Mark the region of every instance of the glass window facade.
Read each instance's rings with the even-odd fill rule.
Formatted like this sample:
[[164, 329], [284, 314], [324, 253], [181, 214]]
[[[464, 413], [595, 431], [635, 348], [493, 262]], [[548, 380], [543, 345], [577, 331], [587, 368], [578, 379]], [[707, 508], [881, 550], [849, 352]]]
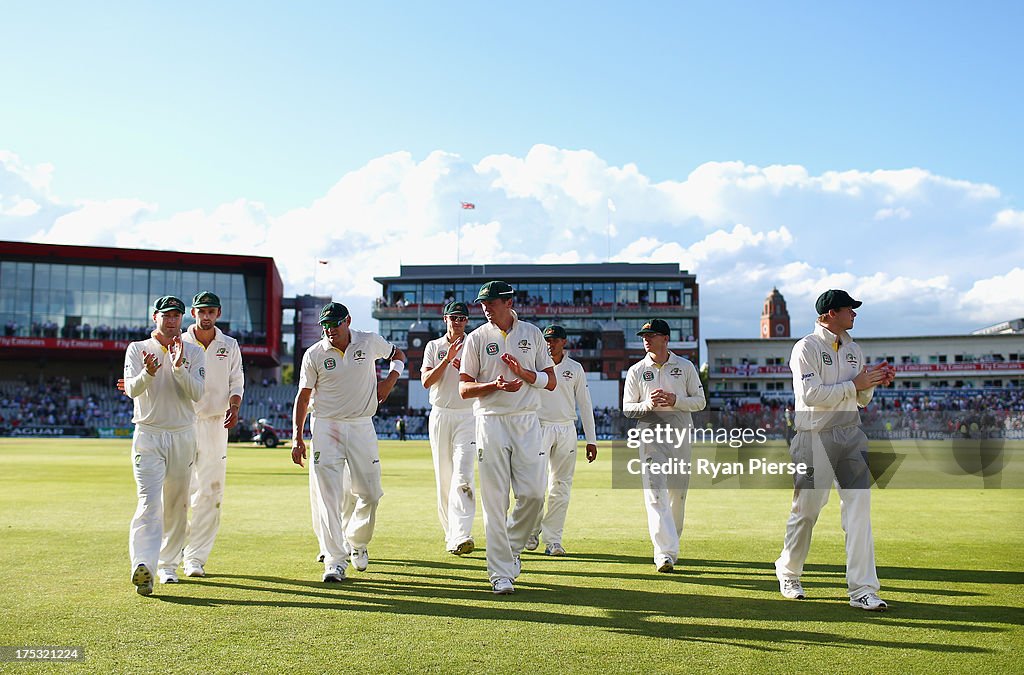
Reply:
[[[597, 282], [593, 281], [578, 282], [517, 282], [511, 279], [509, 283], [516, 289], [516, 303], [522, 305], [546, 304], [569, 306], [609, 305], [613, 304], [632, 305], [653, 303], [692, 308], [692, 289], [685, 289], [681, 280], [649, 282], [642, 281]], [[415, 304], [440, 305], [447, 300], [454, 299], [469, 303], [474, 301], [480, 288], [480, 284], [395, 282], [387, 284], [384, 291], [385, 306], [400, 306]]]
[[266, 317], [265, 279], [260, 275], [71, 264], [2, 260], [0, 264], [0, 323], [6, 336], [75, 338], [82, 339], [140, 339], [151, 331], [152, 300], [163, 295], [176, 295], [188, 305], [199, 290], [211, 290], [221, 298], [223, 310], [222, 328], [243, 343], [260, 344], [266, 342]]
[[[694, 339], [694, 329], [693, 320], [688, 318], [667, 318], [671, 333], [670, 340], [674, 342], [679, 341], [690, 341]], [[636, 334], [648, 319], [644, 318], [634, 319], [615, 319], [619, 324], [623, 326], [627, 342], [634, 342], [639, 339]]]

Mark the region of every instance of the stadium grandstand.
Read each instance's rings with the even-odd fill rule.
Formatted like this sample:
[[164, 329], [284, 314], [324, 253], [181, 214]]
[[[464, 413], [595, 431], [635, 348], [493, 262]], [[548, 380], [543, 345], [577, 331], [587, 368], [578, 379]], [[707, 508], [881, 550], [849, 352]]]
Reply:
[[220, 296], [225, 314], [218, 326], [239, 341], [249, 387], [268, 381], [280, 363], [282, 327], [282, 282], [273, 259], [262, 257], [12, 242], [0, 243], [0, 431], [22, 435], [130, 435], [131, 404], [113, 388], [123, 369], [124, 354], [129, 342], [147, 337], [150, 331], [151, 303], [155, 297], [168, 294], [180, 296], [187, 304], [198, 290], [211, 290]]

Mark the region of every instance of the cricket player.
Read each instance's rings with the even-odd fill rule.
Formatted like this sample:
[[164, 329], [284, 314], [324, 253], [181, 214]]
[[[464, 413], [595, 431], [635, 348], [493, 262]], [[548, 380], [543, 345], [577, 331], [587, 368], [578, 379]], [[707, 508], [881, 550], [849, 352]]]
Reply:
[[[537, 412], [540, 406], [539, 390], [555, 390], [554, 366], [538, 327], [519, 320], [513, 309], [514, 289], [505, 281], [492, 281], [483, 285], [477, 297], [488, 321], [466, 337], [460, 369], [460, 395], [465, 399], [474, 399], [475, 432], [478, 456], [481, 498], [484, 514], [487, 567], [494, 594], [514, 593], [513, 579], [520, 574], [520, 555], [542, 509], [545, 489], [544, 474], [547, 464]], [[508, 514], [510, 488], [517, 502], [509, 518]]]
[[[219, 526], [226, 474], [227, 434], [237, 423], [244, 387], [241, 354], [237, 341], [219, 330], [215, 324], [222, 314], [219, 296], [204, 290], [193, 298], [191, 313], [196, 322], [182, 333], [182, 341], [199, 346], [204, 351], [206, 372], [204, 395], [195, 405], [197, 415], [196, 434], [198, 449], [190, 480], [190, 500], [192, 516], [188, 523], [185, 550], [170, 559], [158, 571], [161, 583], [178, 583], [177, 568], [183, 557], [185, 575], [191, 577], [205, 577], [205, 565], [213, 546]], [[125, 390], [123, 379], [118, 382], [118, 389]]]
[[896, 370], [885, 362], [867, 368], [862, 351], [849, 335], [860, 303], [845, 291], [832, 289], [821, 294], [815, 304], [818, 317], [814, 332], [795, 343], [790, 362], [794, 385], [796, 434], [789, 449], [794, 463], [804, 462], [809, 468], [807, 475], [795, 475], [795, 488], [782, 551], [775, 565], [782, 595], [790, 599], [803, 599], [805, 595], [800, 579], [809, 549], [813, 527], [821, 510], [828, 501], [831, 487], [835, 483], [840, 496], [841, 521], [846, 537], [848, 591], [851, 606], [879, 612], [888, 606], [878, 595], [880, 587], [876, 572], [870, 514], [870, 476], [866, 458], [868, 439], [861, 429], [858, 407], [864, 407], [871, 401], [875, 386], [891, 384]]
[[[691, 362], [669, 351], [670, 327], [663, 319], [651, 319], [636, 334], [642, 338], [647, 356], [629, 369], [624, 387], [623, 414], [638, 419], [637, 429], [661, 427], [687, 431], [693, 425], [691, 413], [703, 410], [706, 405], [705, 394], [696, 370]], [[689, 474], [669, 475], [644, 471], [642, 477], [649, 532], [654, 548], [654, 563], [658, 572], [671, 573], [678, 560]], [[691, 451], [688, 434], [675, 443], [646, 443], [640, 449], [640, 458], [645, 465], [662, 464], [675, 460], [690, 463]]]
[[466, 303], [451, 301], [442, 311], [447, 334], [426, 344], [421, 371], [421, 384], [429, 390], [431, 409], [429, 419], [429, 433], [437, 490], [438, 514], [444, 532], [447, 550], [454, 555], [466, 555], [474, 550], [475, 544], [471, 533], [475, 513], [474, 464], [477, 458], [472, 401], [463, 399], [459, 393], [460, 352], [464, 344], [469, 312]]
[[[307, 349], [302, 361], [298, 392], [294, 403], [292, 457], [294, 463], [302, 467], [307, 456], [303, 433], [307, 413], [312, 409], [313, 459], [310, 476], [316, 483], [316, 494], [321, 504], [313, 513], [320, 516], [320, 533], [325, 551], [323, 582], [344, 581], [348, 554], [357, 570], [366, 570], [368, 563], [368, 545], [372, 537], [377, 506], [383, 494], [377, 436], [371, 420], [379, 404], [387, 398], [404, 369], [405, 359], [403, 352], [377, 334], [350, 329], [351, 317], [344, 304], [332, 302], [322, 308], [320, 319], [325, 338]], [[343, 471], [347, 466], [351, 477], [351, 493], [355, 499], [351, 517], [345, 524], [342, 517], [342, 503], [344, 496]], [[379, 359], [390, 360], [390, 369], [386, 379], [377, 381], [375, 361]]]
[[567, 340], [567, 333], [561, 325], [550, 325], [542, 332], [555, 366], [554, 371], [559, 384], [554, 391], [540, 391], [541, 406], [538, 412], [542, 434], [542, 448], [548, 453], [547, 496], [547, 509], [535, 526], [525, 546], [526, 550], [536, 550], [542, 537], [545, 544], [545, 555], [564, 556], [566, 552], [562, 544], [562, 535], [568, 508], [577, 455], [577, 408], [582, 421], [586, 445], [586, 456], [588, 463], [597, 459], [596, 429], [591, 398], [584, 368], [580, 363], [566, 356], [564, 350]]
[[187, 542], [183, 554], [185, 575], [189, 577], [205, 577], [205, 565], [212, 549], [219, 527], [226, 475], [228, 431], [238, 423], [238, 414], [244, 391], [244, 381], [241, 353], [237, 341], [217, 328], [216, 321], [223, 315], [219, 296], [209, 291], [203, 291], [193, 297], [191, 313], [195, 321], [182, 335], [182, 341], [202, 347], [205, 354], [206, 381], [205, 394], [195, 405], [197, 414], [196, 433], [198, 449], [191, 482], [190, 497], [192, 513], [188, 528]]
[[[130, 526], [129, 547], [132, 571], [131, 580], [140, 595], [150, 595], [153, 591], [153, 569], [177, 568], [186, 534], [189, 485], [192, 465], [197, 451], [195, 426], [196, 418], [195, 404], [204, 394], [205, 357], [201, 348], [183, 341], [181, 335], [181, 321], [186, 307], [181, 300], [172, 296], [163, 296], [154, 301], [152, 319], [156, 327], [149, 339], [130, 343], [126, 351], [124, 369], [125, 393], [134, 400], [132, 459], [138, 497], [138, 506]], [[161, 582], [170, 582], [161, 571]]]

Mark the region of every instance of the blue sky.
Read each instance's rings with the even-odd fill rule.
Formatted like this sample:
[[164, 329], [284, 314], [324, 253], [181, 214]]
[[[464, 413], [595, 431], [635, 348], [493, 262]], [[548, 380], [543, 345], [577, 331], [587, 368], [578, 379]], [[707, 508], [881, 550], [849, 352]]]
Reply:
[[[337, 260], [317, 283], [362, 308], [373, 294], [372, 275], [397, 273], [397, 264], [450, 262], [457, 200], [477, 201], [462, 247], [475, 261], [598, 260], [607, 256], [607, 226], [612, 221], [612, 258], [626, 260], [677, 260], [697, 272], [705, 292], [702, 315], [705, 338], [756, 335], [759, 301], [777, 284], [798, 308], [809, 304], [822, 284], [845, 284], [877, 301], [878, 314], [863, 313], [863, 330], [876, 334], [957, 332], [1024, 313], [1015, 284], [1024, 281], [1024, 187], [1018, 158], [1022, 147], [1021, 3], [790, 3], [520, 3], [512, 9], [465, 3], [289, 4], [26, 3], [5, 7], [0, 35], [0, 234], [2, 238], [271, 254], [278, 258], [289, 292], [310, 292], [310, 259]], [[353, 252], [370, 262], [351, 264]]]

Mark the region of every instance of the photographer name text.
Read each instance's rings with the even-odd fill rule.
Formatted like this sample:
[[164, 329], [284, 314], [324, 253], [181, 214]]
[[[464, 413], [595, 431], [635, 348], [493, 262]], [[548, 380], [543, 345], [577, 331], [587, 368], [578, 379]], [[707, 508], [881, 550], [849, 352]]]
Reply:
[[699, 458], [693, 462], [680, 459], [674, 459], [658, 462], [636, 458], [628, 461], [626, 467], [628, 472], [633, 475], [645, 475], [686, 476], [695, 475], [716, 478], [721, 476], [759, 475], [764, 476], [807, 475], [808, 466], [804, 463], [770, 461], [764, 458], [751, 458], [744, 462], [718, 462], [705, 458]]

